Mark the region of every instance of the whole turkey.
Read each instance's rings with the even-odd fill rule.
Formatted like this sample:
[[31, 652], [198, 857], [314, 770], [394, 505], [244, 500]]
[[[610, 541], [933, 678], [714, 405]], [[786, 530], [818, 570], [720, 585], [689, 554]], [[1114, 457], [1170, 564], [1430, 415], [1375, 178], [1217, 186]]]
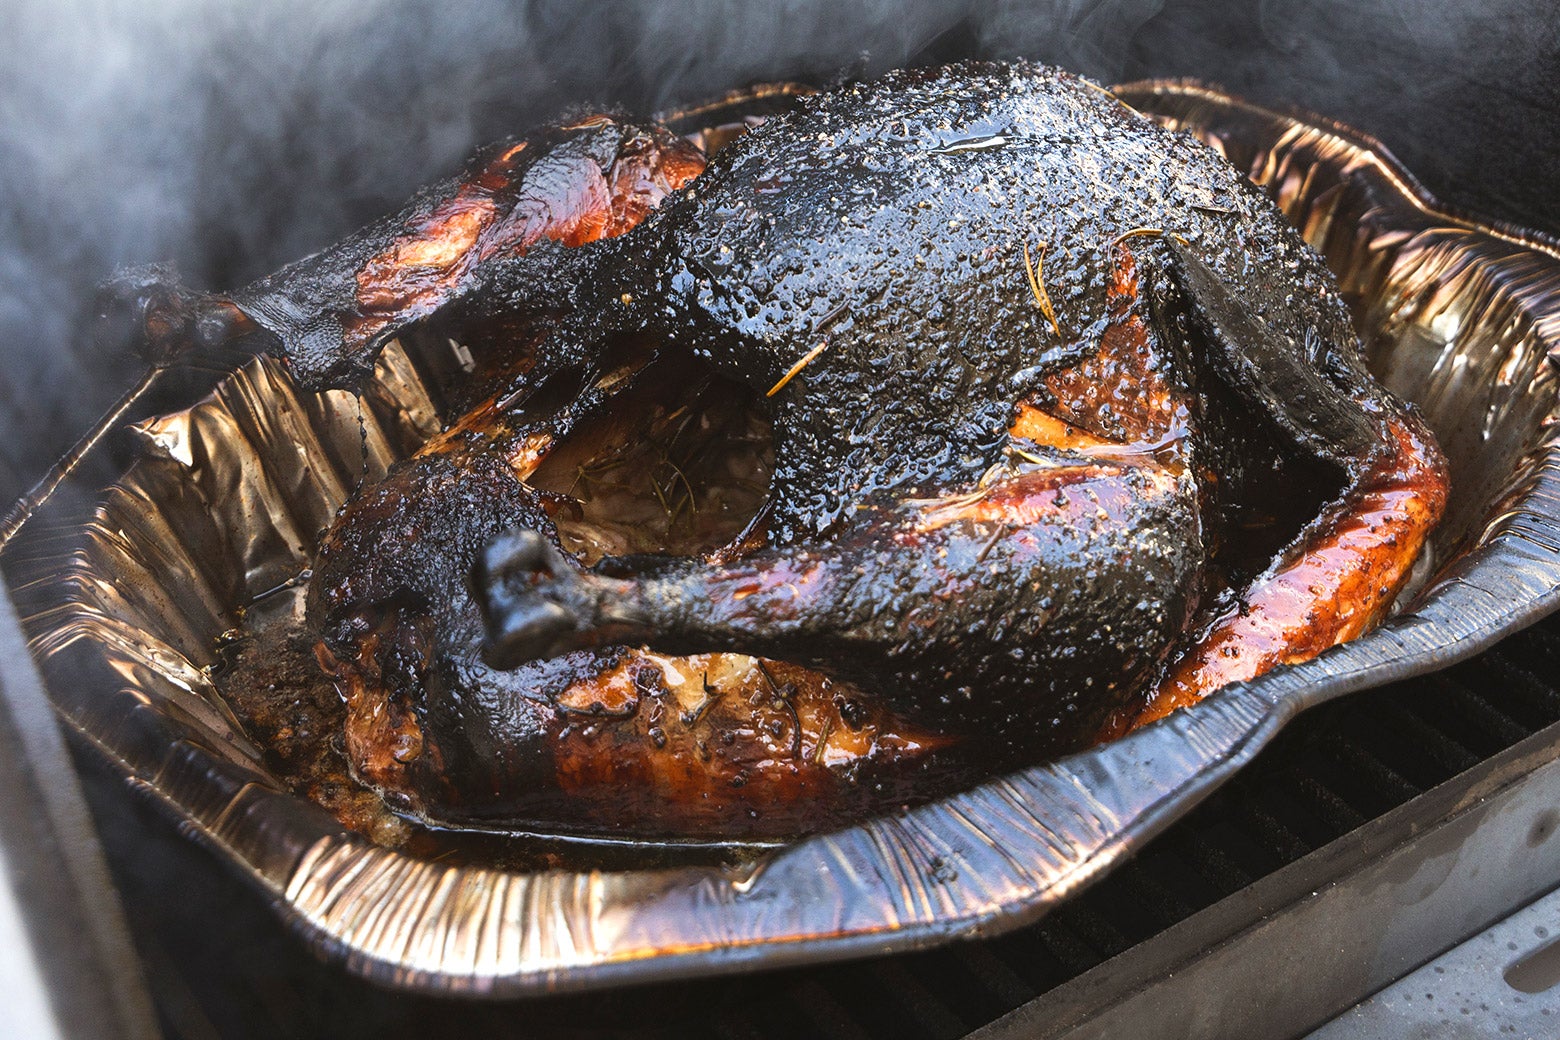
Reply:
[[[943, 757], [1000, 766], [1075, 749], [1361, 633], [1390, 609], [1447, 497], [1445, 462], [1415, 414], [1371, 379], [1332, 277], [1279, 212], [1212, 149], [1137, 114], [1098, 86], [1059, 70], [1016, 62], [907, 71], [802, 97], [710, 158], [664, 129], [598, 114], [574, 119], [487, 151], [468, 171], [343, 243], [226, 298], [163, 287], [146, 308], [154, 339], [260, 334], [317, 385], [358, 378], [386, 340], [415, 322], [473, 346], [472, 409], [381, 482], [359, 490], [323, 541], [308, 613], [350, 708], [348, 742], [358, 774], [411, 810], [438, 819], [706, 835], [792, 834], [937, 791]], [[662, 511], [635, 536], [610, 532], [652, 490]], [[605, 458], [617, 468], [616, 495], [589, 489]]]

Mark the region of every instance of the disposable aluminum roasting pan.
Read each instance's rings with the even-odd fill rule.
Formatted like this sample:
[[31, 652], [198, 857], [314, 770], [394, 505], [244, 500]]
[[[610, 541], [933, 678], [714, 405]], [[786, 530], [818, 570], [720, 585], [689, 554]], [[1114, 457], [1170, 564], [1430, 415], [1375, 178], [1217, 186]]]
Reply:
[[140, 423], [141, 456], [82, 523], [39, 518], [4, 550], [5, 570], [60, 716], [260, 890], [318, 951], [385, 985], [492, 997], [619, 984], [905, 950], [1014, 928], [1034, 920], [1131, 853], [1242, 766], [1298, 711], [1332, 697], [1443, 666], [1474, 653], [1560, 604], [1560, 451], [1556, 451], [1556, 351], [1560, 344], [1560, 244], [1538, 235], [1461, 216], [1439, 207], [1375, 140], [1318, 118], [1277, 114], [1192, 84], [1143, 83], [1117, 89], [1124, 102], [1206, 139], [1266, 189], [1339, 275], [1379, 377], [1422, 409], [1452, 460], [1454, 492], [1419, 593], [1381, 629], [1308, 662], [1229, 689], [1115, 743], [987, 782], [963, 794], [743, 859], [742, 866], [528, 872], [426, 859], [375, 844], [308, 800], [286, 792], [213, 684], [220, 635], [236, 626], [243, 606], [307, 568], [317, 535], [367, 467], [371, 478], [440, 424], [434, 378], [454, 364], [446, 348], [413, 340], [388, 352], [365, 396], [301, 394], [274, 360], [249, 360], [193, 408]]

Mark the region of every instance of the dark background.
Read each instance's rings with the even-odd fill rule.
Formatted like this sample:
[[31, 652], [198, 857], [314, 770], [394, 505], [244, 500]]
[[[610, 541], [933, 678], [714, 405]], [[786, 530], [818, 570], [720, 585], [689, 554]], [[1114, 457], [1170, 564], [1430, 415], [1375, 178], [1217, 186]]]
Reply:
[[[397, 203], [419, 183], [453, 169], [475, 144], [522, 129], [572, 103], [605, 101], [643, 112], [765, 78], [819, 78], [964, 57], [1022, 56], [1063, 64], [1104, 81], [1192, 75], [1269, 104], [1304, 106], [1379, 136], [1439, 198], [1480, 214], [1560, 232], [1560, 16], [1547, 0], [1200, 3], [1109, 0], [1100, 3], [704, 2], [515, 5], [355, 2], [254, 5], [185, 0], [135, 7], [29, 1], [0, 12], [0, 480], [0, 501], [15, 497], [136, 377], [135, 361], [92, 342], [93, 287], [119, 265], [175, 259], [191, 284], [235, 286], [316, 248]], [[85, 756], [90, 795], [168, 1033], [178, 1036], [544, 1035], [648, 1032], [676, 1035], [734, 1002], [765, 1000], [808, 982], [797, 975], [535, 1004], [466, 1007], [385, 995], [311, 959], [266, 908], [102, 766]]]

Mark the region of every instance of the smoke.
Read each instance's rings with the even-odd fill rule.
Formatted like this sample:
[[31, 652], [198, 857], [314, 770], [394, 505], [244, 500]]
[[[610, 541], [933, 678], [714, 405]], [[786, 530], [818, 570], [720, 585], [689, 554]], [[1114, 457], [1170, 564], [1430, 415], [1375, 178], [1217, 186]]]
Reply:
[[146, 0], [18, 0], [0, 11], [0, 500], [12, 498], [135, 378], [135, 362], [92, 349], [89, 333], [93, 287], [123, 265], [172, 259], [196, 286], [232, 288], [318, 248], [404, 199], [418, 184], [451, 171], [479, 143], [522, 130], [572, 104], [608, 103], [643, 112], [767, 78], [823, 79], [961, 57], [1025, 57], [1061, 64], [1106, 81], [1154, 75], [1199, 75], [1272, 102], [1297, 102], [1383, 133], [1414, 166], [1454, 189], [1488, 181], [1480, 195], [1523, 214], [1548, 213], [1556, 192], [1488, 159], [1500, 140], [1486, 113], [1502, 103], [1519, 118], [1531, 153], [1534, 133], [1557, 128], [1557, 17], [1547, 0], [1497, 0], [1472, 6], [1404, 0], [1213, 4], [1199, 0], [666, 0], [440, 3], [433, 0]]
[[611, 103], [647, 112], [663, 104], [778, 75], [827, 78], [850, 66], [871, 72], [900, 63], [970, 13], [962, 4], [673, 2], [605, 4], [331, 0], [109, 2], [105, 0], [24, 0], [0, 12], [0, 423], [29, 437], [0, 436], [0, 501], [11, 499], [135, 378], [135, 361], [93, 349], [90, 336], [94, 287], [123, 265], [173, 260], [191, 284], [234, 287], [324, 245], [352, 227], [396, 205], [419, 184], [450, 171], [479, 143], [527, 128], [574, 103]]

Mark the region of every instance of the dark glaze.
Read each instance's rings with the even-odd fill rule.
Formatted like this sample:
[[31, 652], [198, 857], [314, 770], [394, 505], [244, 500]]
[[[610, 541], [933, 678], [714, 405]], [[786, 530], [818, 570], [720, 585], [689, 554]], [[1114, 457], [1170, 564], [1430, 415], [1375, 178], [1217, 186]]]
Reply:
[[[1097, 729], [1111, 709], [1156, 672], [1172, 637], [1187, 625], [1204, 556], [1197, 485], [1189, 466], [1197, 445], [1188, 436], [1189, 394], [1181, 388], [1153, 397], [1147, 386], [1174, 362], [1155, 335], [1128, 256], [1106, 302], [1111, 321], [1101, 357], [1122, 359], [1114, 371], [1121, 421], [1143, 437], [1090, 441], [1115, 450], [1086, 453], [1076, 444], [1026, 438], [973, 480], [931, 491], [918, 488], [861, 503], [830, 540], [801, 539], [785, 550], [770, 547], [717, 567], [700, 560], [663, 561], [654, 572], [636, 578], [582, 577], [555, 555], [544, 555], [529, 567], [547, 572], [542, 595], [569, 599], [587, 624], [569, 625], [552, 648], [644, 641], [673, 654], [724, 648], [813, 665], [872, 689], [894, 674], [896, 705], [945, 733], [985, 737], [1030, 753], [1069, 746]], [[515, 570], [509, 550], [499, 546], [489, 569]], [[491, 590], [490, 612], [502, 617], [510, 605]], [[521, 605], [535, 594], [526, 584], [517, 596]]]
[[1382, 619], [1431, 528], [1444, 510], [1447, 488], [1444, 473], [1437, 470], [1438, 454], [1417, 424], [1395, 417], [1389, 421], [1387, 452], [1362, 475], [1350, 511], [1328, 511], [1307, 528], [1294, 550], [1274, 561], [1235, 601], [1217, 612], [1201, 637], [1182, 653], [1141, 714], [1125, 721], [1129, 726], [1143, 725], [1197, 701], [1222, 685], [1255, 677], [1278, 665], [1302, 661], [1368, 630]]
[[[820, 342], [829, 345], [777, 394], [775, 504], [769, 527], [780, 542], [821, 533], [874, 493], [945, 487], [977, 477], [1002, 458], [1014, 402], [1037, 390], [1045, 373], [1092, 353], [1104, 331], [1113, 246], [1121, 236], [1152, 227], [1177, 236], [1259, 316], [1327, 354], [1355, 349], [1348, 317], [1322, 264], [1270, 204], [1225, 161], [1189, 135], [1171, 133], [1069, 73], [1018, 64], [893, 73], [879, 81], [802, 99], [792, 115], [772, 119], [732, 145], [676, 202], [638, 232], [598, 247], [576, 329], [548, 343], [555, 357], [592, 353], [611, 331], [653, 329], [756, 389], [767, 391]], [[1025, 271], [1024, 250], [1041, 257], [1041, 279], [1055, 307], [1056, 328], [1039, 313]], [[494, 284], [524, 264], [490, 267]], [[1137, 236], [1127, 245], [1153, 245], [1153, 236]]]
[[[729, 562], [668, 561], [641, 575], [579, 574], [522, 533], [493, 547], [486, 571], [495, 663], [509, 664], [582, 646], [641, 641], [670, 653], [728, 649], [803, 662], [887, 691], [913, 719], [1042, 754], [1088, 742], [1108, 715], [1153, 682], [1200, 604], [1219, 601], [1216, 560], [1237, 536], [1228, 522], [1253, 491], [1303, 491], [1330, 516], [1353, 516], [1394, 450], [1394, 423], [1415, 430], [1424, 460], [1411, 481], [1385, 481], [1425, 504], [1410, 525], [1423, 532], [1444, 494], [1444, 468], [1418, 424], [1364, 374], [1347, 315], [1322, 264], [1276, 210], [1215, 153], [1134, 113], [1104, 92], [1065, 73], [1017, 63], [905, 72], [808, 98], [729, 147], [683, 195], [635, 232], [591, 248], [576, 312], [538, 349], [541, 365], [584, 364], [621, 336], [646, 335], [684, 350], [770, 397], [776, 446], [766, 546]], [[1024, 404], [1086, 431], [1140, 461], [1113, 469], [1088, 466], [1064, 445], [1038, 444], [1017, 453], [1011, 427]], [[984, 513], [929, 527], [923, 503], [962, 502], [973, 496], [994, 504]], [[1395, 590], [1413, 556], [1394, 535], [1381, 585]], [[1322, 643], [1349, 629], [1323, 607]], [[498, 264], [487, 273], [496, 288], [520, 265]], [[1287, 616], [1276, 626], [1286, 639], [1300, 624]], [[1306, 479], [1284, 490], [1285, 466]]]
[[[730, 836], [793, 834], [934, 793], [941, 744], [995, 767], [1071, 749], [1357, 633], [1389, 604], [1445, 500], [1445, 465], [1417, 419], [1364, 374], [1346, 312], [1323, 265], [1264, 198], [1209, 148], [1140, 117], [1101, 90], [1065, 73], [1021, 63], [907, 72], [809, 97], [732, 144], [680, 192], [699, 163], [663, 137], [602, 120], [544, 132], [485, 159], [470, 182], [439, 186], [402, 213], [234, 298], [280, 340], [299, 373], [328, 382], [364, 371], [382, 337], [419, 317], [461, 337], [514, 336], [506, 386], [346, 508], [322, 548], [308, 609], [349, 706], [348, 749], [358, 773], [412, 812], [498, 825], [549, 818], [566, 827]], [[774, 437], [769, 494], [757, 517], [725, 545], [669, 545], [667, 557], [604, 558], [588, 569], [559, 552], [559, 524], [579, 521], [580, 503], [531, 479], [555, 449], [605, 417], [650, 407], [641, 428], [653, 429], [713, 372], [766, 415]], [[485, 247], [517, 176], [559, 200], [502, 249]], [[600, 183], [622, 183], [647, 204], [617, 212]]]

